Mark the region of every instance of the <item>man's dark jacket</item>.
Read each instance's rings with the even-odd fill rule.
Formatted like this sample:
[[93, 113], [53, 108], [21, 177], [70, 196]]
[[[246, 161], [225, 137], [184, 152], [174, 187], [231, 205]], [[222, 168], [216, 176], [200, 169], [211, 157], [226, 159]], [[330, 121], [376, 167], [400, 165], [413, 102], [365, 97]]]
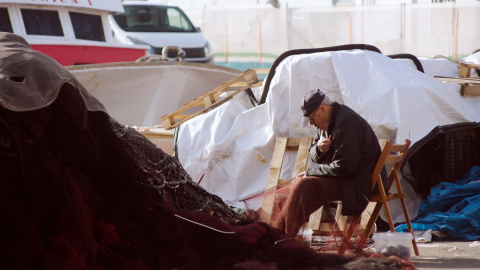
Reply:
[[[376, 136], [368, 122], [347, 106], [336, 103], [333, 103], [328, 129], [327, 131], [318, 130], [313, 143], [310, 148], [310, 156], [313, 162], [322, 164], [318, 167], [307, 170], [306, 175], [311, 176], [332, 177], [337, 178], [343, 182], [342, 193], [342, 214], [351, 216], [361, 214], [365, 209], [369, 202], [372, 174], [374, 168], [381, 153], [381, 149]], [[323, 138], [327, 138], [331, 135], [332, 145], [327, 153], [322, 154], [316, 145], [317, 141]]]

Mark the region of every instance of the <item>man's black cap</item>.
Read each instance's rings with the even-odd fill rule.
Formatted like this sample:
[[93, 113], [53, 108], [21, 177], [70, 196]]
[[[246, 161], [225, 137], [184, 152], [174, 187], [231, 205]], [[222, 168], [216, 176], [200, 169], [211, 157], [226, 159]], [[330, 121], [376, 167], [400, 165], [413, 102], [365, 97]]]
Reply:
[[311, 113], [313, 113], [321, 104], [325, 97], [325, 95], [321, 90], [317, 89], [318, 90], [312, 90], [307, 93], [304, 97], [303, 105], [301, 105], [301, 109], [303, 114], [305, 117], [309, 117]]
[[302, 126], [305, 127], [308, 123], [310, 114], [314, 112], [321, 104], [325, 97], [325, 95], [321, 90], [317, 89], [318, 90], [312, 90], [310, 91], [304, 96], [304, 100], [302, 106], [301, 104], [301, 108], [304, 118], [302, 122]]

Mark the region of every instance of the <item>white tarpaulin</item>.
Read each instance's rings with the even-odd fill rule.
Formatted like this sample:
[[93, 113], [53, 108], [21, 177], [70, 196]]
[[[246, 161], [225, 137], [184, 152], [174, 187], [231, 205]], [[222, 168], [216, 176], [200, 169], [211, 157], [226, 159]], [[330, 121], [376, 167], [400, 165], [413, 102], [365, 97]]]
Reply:
[[[205, 174], [200, 185], [228, 202], [234, 203], [264, 190], [276, 136], [296, 137], [315, 136], [315, 127], [300, 128], [301, 112], [299, 107], [306, 92], [319, 88], [335, 101], [346, 104], [362, 116], [368, 121], [379, 138], [387, 138], [395, 142], [402, 142], [408, 138], [414, 144], [425, 136], [435, 127], [449, 124], [467, 122], [478, 122], [480, 118], [480, 97], [462, 97], [459, 93], [460, 88], [458, 84], [441, 82], [431, 75], [455, 75], [456, 66], [446, 60], [426, 60], [426, 73], [419, 72], [410, 64], [370, 51], [353, 50], [349, 51], [329, 52], [290, 56], [280, 63], [272, 80], [266, 102], [258, 107], [253, 107], [248, 100], [246, 95], [238, 95], [235, 99], [206, 114], [197, 117], [180, 126], [177, 144], [179, 158], [184, 167], [194, 180]], [[293, 170], [282, 172], [282, 179], [291, 178]], [[413, 198], [409, 208], [417, 208], [418, 201]], [[443, 66], [437, 69], [429, 61], [437, 61]], [[292, 167], [293, 159], [292, 163], [284, 162], [284, 167]], [[256, 94], [260, 95], [261, 89], [256, 89]], [[316, 165], [309, 163], [308, 167]]]
[[161, 117], [166, 114], [171, 113], [205, 92], [214, 89], [222, 83], [238, 76], [241, 72], [233, 69], [210, 65], [182, 62], [152, 62], [136, 62], [105, 64], [99, 64], [67, 67], [90, 93], [102, 102], [108, 113], [123, 125], [148, 127], [161, 124]]

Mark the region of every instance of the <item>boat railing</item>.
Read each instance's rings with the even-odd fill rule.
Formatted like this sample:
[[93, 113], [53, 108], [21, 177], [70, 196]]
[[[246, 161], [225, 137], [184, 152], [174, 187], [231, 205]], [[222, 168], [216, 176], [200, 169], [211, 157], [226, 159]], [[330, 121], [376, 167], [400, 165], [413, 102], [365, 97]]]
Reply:
[[[162, 50], [162, 55], [152, 54], [148, 54], [141, 57], [134, 62], [145, 62], [164, 61], [174, 61], [183, 62], [185, 58], [186, 54], [186, 53], [182, 48], [175, 46], [165, 46]], [[168, 57], [168, 52], [170, 51], [174, 51], [178, 52], [176, 57]]]

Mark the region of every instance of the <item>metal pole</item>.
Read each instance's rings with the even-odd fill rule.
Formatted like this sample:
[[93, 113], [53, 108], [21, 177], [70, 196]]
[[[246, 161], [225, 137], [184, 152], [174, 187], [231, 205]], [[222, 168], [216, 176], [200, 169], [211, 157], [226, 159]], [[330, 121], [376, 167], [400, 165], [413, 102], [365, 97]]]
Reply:
[[455, 39], [454, 43], [455, 41], [454, 48], [454, 58], [457, 59], [457, 54], [458, 38], [458, 30], [459, 16], [459, 12], [457, 9], [456, 15], [455, 32]]
[[352, 17], [350, 12], [349, 15], [349, 44], [352, 44]]
[[224, 38], [224, 50], [225, 58], [225, 62], [228, 63], [228, 38], [227, 31], [228, 33], [227, 29], [228, 31], [227, 23], [225, 23]]
[[258, 48], [259, 62], [261, 66], [262, 64], [262, 41], [261, 24], [261, 18], [259, 18], [258, 31]]

